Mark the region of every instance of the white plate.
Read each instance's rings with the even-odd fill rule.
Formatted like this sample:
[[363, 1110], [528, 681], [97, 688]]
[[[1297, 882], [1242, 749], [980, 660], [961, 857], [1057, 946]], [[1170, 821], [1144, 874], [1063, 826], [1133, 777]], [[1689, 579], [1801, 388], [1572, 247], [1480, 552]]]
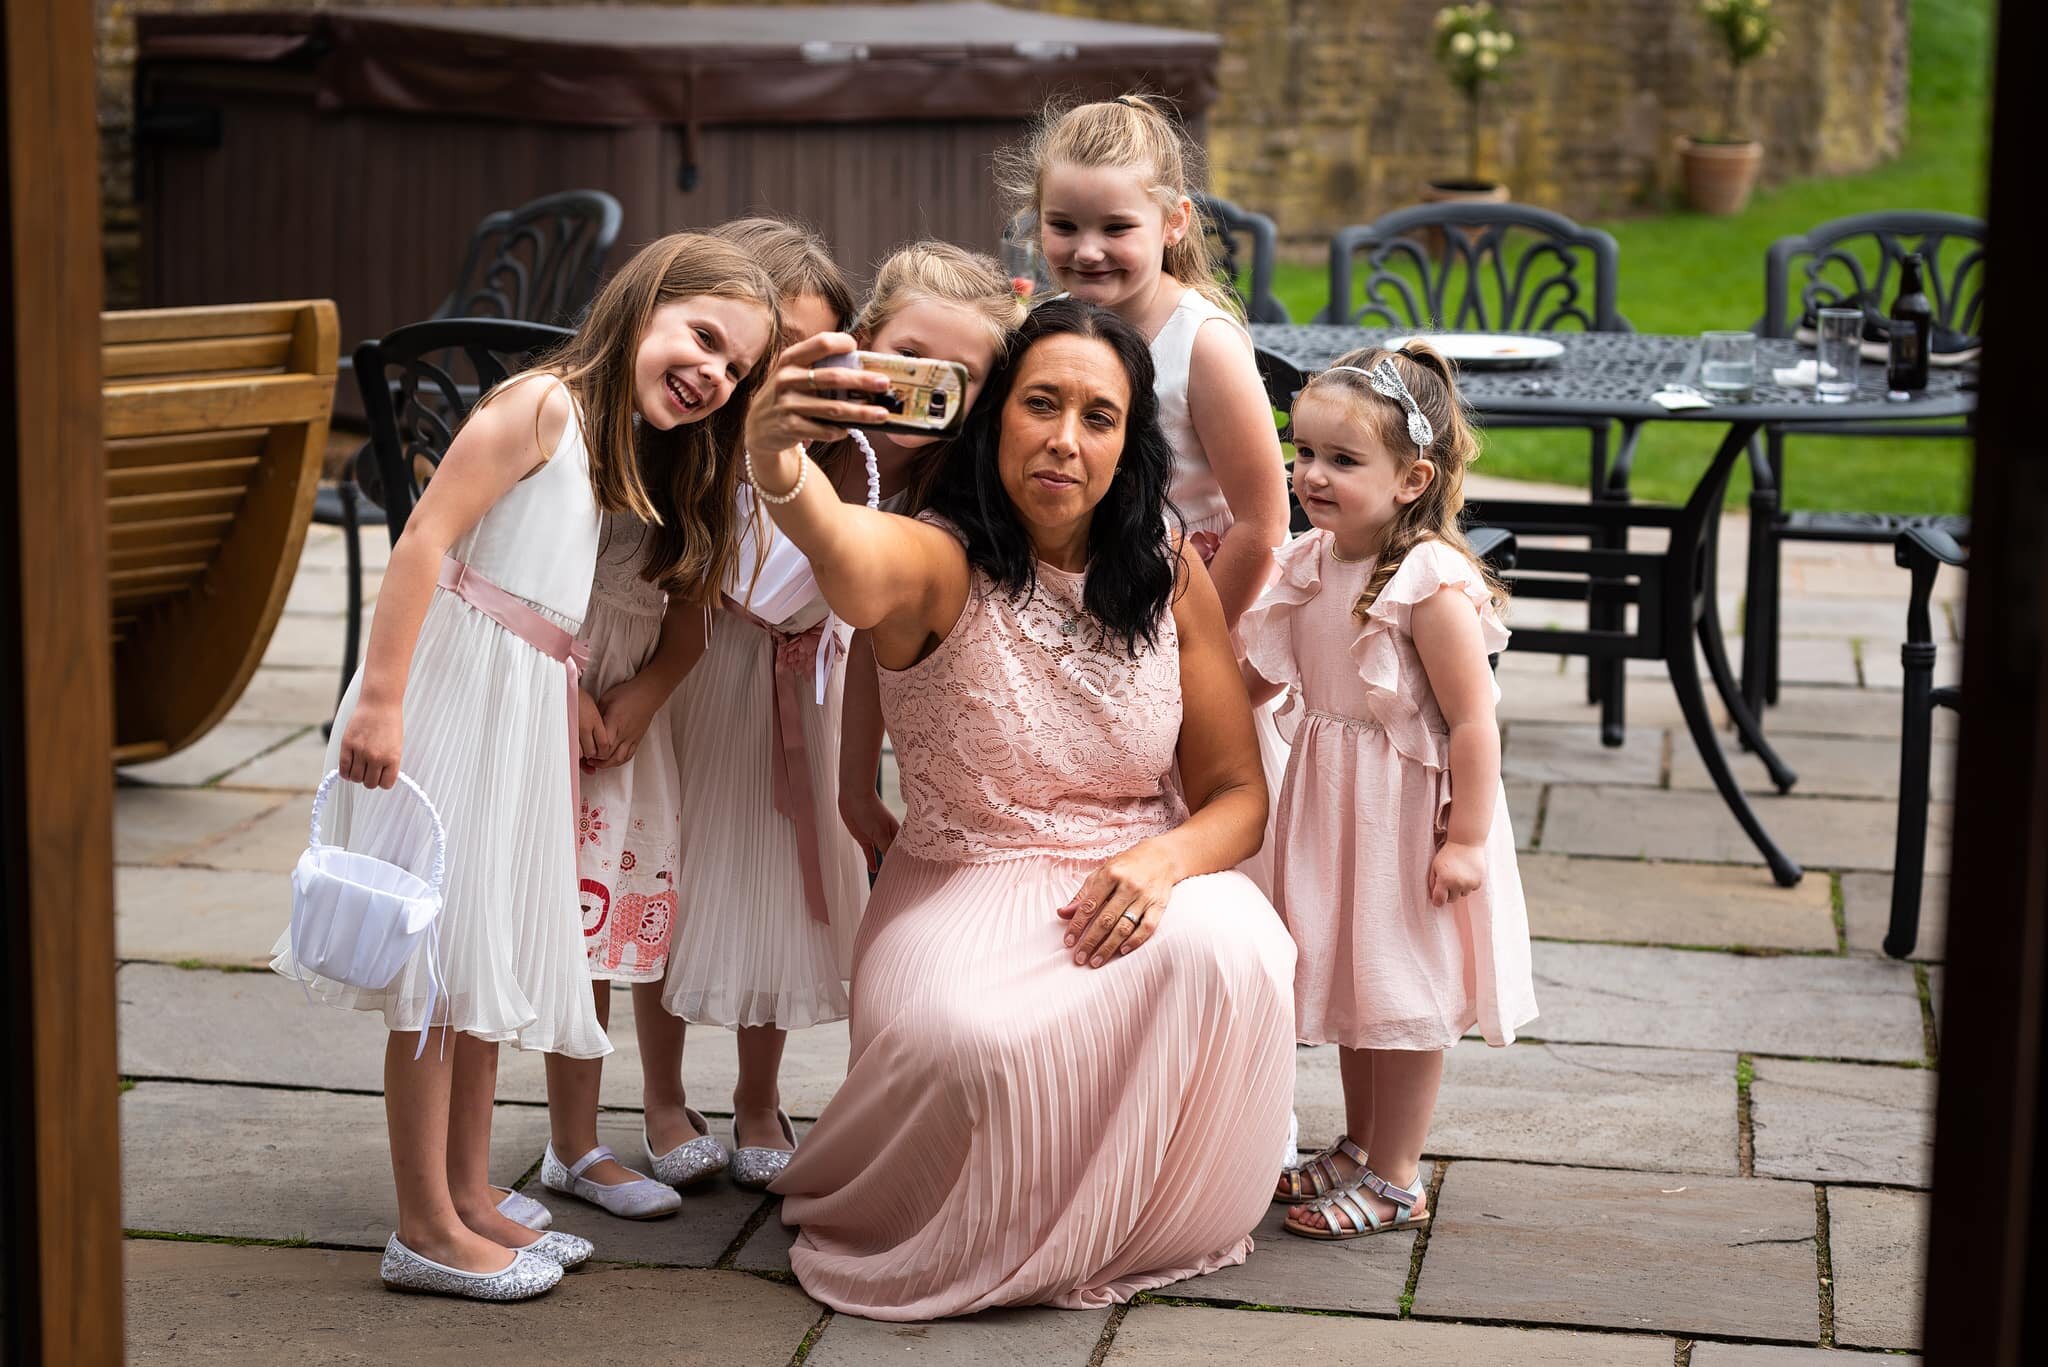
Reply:
[[1564, 347], [1554, 340], [1511, 334], [1472, 333], [1421, 334], [1393, 339], [1384, 344], [1390, 349], [1398, 350], [1413, 341], [1422, 341], [1462, 367], [1477, 369], [1529, 367], [1556, 359], [1564, 353]]

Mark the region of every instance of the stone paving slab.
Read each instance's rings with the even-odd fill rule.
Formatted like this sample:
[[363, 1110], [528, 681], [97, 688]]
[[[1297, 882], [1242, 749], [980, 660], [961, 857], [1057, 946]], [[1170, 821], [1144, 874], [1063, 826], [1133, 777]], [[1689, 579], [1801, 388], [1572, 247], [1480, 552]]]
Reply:
[[169, 787], [192, 787], [208, 783], [272, 750], [304, 729], [299, 723], [267, 721], [223, 721], [191, 745], [164, 759], [123, 766], [117, 771], [123, 781]]
[[[1900, 654], [1902, 634], [1896, 627], [1893, 632], [1884, 638], [1859, 642], [1860, 663], [1865, 686], [1874, 689], [1903, 690], [1903, 666]], [[1962, 650], [1955, 645], [1937, 651], [1931, 682], [1936, 687], [1953, 687], [1961, 684]], [[1936, 626], [1936, 641], [1945, 644], [1949, 634], [1940, 626]]]
[[[262, 656], [263, 665], [333, 670], [338, 675], [346, 625], [340, 613], [340, 585], [337, 579], [335, 608], [332, 614], [308, 615], [301, 612], [281, 615]], [[367, 644], [368, 611], [366, 603], [363, 644]]]
[[[1502, 1050], [1468, 1039], [1451, 1053], [1427, 1145], [1430, 1154], [1604, 1167], [1694, 1171], [1738, 1175], [1735, 1057], [1733, 1053], [1520, 1042]], [[1296, 1103], [1302, 1148], [1309, 1151], [1335, 1141], [1345, 1123], [1336, 1049], [1298, 1050]]]
[[115, 921], [117, 958], [174, 962], [196, 960], [207, 963], [256, 967], [269, 963], [271, 947], [288, 926], [290, 911], [288, 869], [263, 872], [223, 871], [196, 868], [117, 866], [115, 870]]
[[[705, 1267], [715, 1264], [770, 1197], [738, 1187], [725, 1177], [715, 1177], [683, 1191], [683, 1206], [675, 1216], [649, 1221], [632, 1221], [614, 1217], [595, 1206], [548, 1190], [541, 1184], [537, 1171], [520, 1189], [546, 1205], [556, 1214], [555, 1226], [588, 1237], [598, 1246], [596, 1257], [607, 1261]], [[626, 1165], [644, 1171], [645, 1159], [639, 1115], [604, 1112], [599, 1116], [598, 1141], [611, 1147]], [[526, 1156], [527, 1165], [540, 1161], [547, 1131], [543, 1119], [540, 1139]], [[730, 1142], [730, 1125], [714, 1120], [713, 1133]], [[799, 1139], [809, 1128], [798, 1126]]]
[[1925, 1054], [1916, 984], [1910, 967], [1888, 961], [1810, 956], [1765, 957], [1605, 945], [1538, 942], [1534, 947], [1536, 998], [1542, 1014], [1525, 1033], [1554, 1042], [1631, 1044], [1676, 1049], [1705, 1049], [1892, 1062], [1921, 1061]]
[[779, 1208], [751, 1235], [730, 1264], [744, 1270], [792, 1273], [790, 1254], [797, 1231], [781, 1220]]
[[[206, 791], [119, 785], [114, 793], [116, 862], [122, 864], [163, 864], [179, 862], [198, 853], [202, 848], [283, 805], [281, 795], [267, 793]], [[282, 863], [270, 867], [281, 876], [288, 874], [297, 850]], [[305, 847], [302, 829], [299, 849]]]
[[[1792, 683], [1855, 687], [1862, 683], [1852, 642], [1843, 638], [1805, 638], [1781, 634], [1779, 653], [1780, 676], [1782, 681]], [[1731, 649], [1731, 661], [1739, 671], [1740, 665], [1739, 649]]]
[[[309, 1003], [298, 985], [270, 973], [191, 971], [154, 964], [128, 964], [116, 979], [121, 1008], [121, 1068], [125, 1075], [381, 1093], [384, 1029], [379, 1015]], [[847, 1046], [844, 1022], [790, 1033], [782, 1071], [783, 1102], [795, 1117], [814, 1118], [843, 1078]], [[693, 1104], [712, 1113], [728, 1112], [737, 1073], [736, 1036], [728, 1030], [697, 1026], [686, 1035], [685, 1066]], [[614, 991], [610, 1033], [616, 1051], [606, 1058], [599, 1100], [605, 1107], [637, 1111], [641, 1102], [641, 1080], [630, 993]], [[498, 1099], [538, 1104], [546, 1101], [543, 1054], [507, 1048], [500, 1050]], [[269, 944], [286, 924], [289, 909], [276, 906], [278, 876], [167, 870], [150, 874], [265, 879], [272, 901], [262, 925], [260, 960], [267, 963]]]
[[307, 725], [286, 743], [223, 774], [215, 785], [224, 788], [288, 789], [303, 793], [302, 804], [310, 808], [312, 793], [325, 773], [328, 742], [318, 725]]
[[1819, 1332], [1812, 1189], [1804, 1184], [1677, 1174], [1610, 1172], [1462, 1161], [1449, 1167], [1415, 1296], [1416, 1315], [1814, 1342]]
[[[1552, 790], [1541, 845], [1545, 851], [1608, 857], [1762, 865], [1762, 858], [1715, 791], [1666, 791], [1616, 786], [1571, 786]], [[1895, 804], [1891, 802], [1796, 795], [1753, 798], [1756, 815], [1781, 846], [1807, 869], [1890, 870], [1895, 853]], [[1930, 805], [1926, 869], [1946, 870], [1952, 815], [1950, 803]], [[1747, 757], [1745, 767], [1762, 772], [1755, 759]], [[1738, 768], [1739, 780], [1750, 778]]]
[[1920, 1348], [1930, 1197], [1920, 1193], [1830, 1187], [1828, 1194], [1831, 1262], [1834, 1276], [1836, 1344], [1843, 1346], [1894, 1349]]
[[[1398, 1314], [1400, 1297], [1406, 1286], [1416, 1233], [1395, 1233], [1346, 1241], [1313, 1241], [1284, 1231], [1287, 1205], [1273, 1204], [1254, 1231], [1254, 1249], [1243, 1264], [1162, 1287], [1156, 1294], [1178, 1298], [1306, 1309], [1361, 1312], [1391, 1316]], [[1434, 1164], [1423, 1165], [1425, 1182], [1433, 1174]]]
[[[1843, 875], [1841, 882], [1846, 939], [1852, 953], [1883, 954], [1883, 940], [1889, 930], [1893, 881], [1891, 874], [1851, 873]], [[1940, 961], [1945, 958], [1948, 881], [1945, 874], [1928, 874], [1923, 880], [1916, 942], [1911, 958], [1920, 961]]]
[[[1800, 776], [1794, 793], [1803, 795], [1896, 799], [1899, 791], [1899, 743], [1892, 739], [1772, 733], [1767, 722], [1766, 729], [1783, 760]], [[1675, 747], [1670, 786], [1679, 790], [1712, 791], [1712, 781], [1688, 737]], [[1724, 739], [1722, 748], [1745, 793], [1775, 796], [1777, 792], [1764, 770], [1729, 737]], [[1947, 742], [1934, 743], [1930, 787], [1934, 801], [1953, 801], [1954, 744]]]
[[1110, 1310], [1068, 1311], [1045, 1308], [1004, 1308], [937, 1322], [882, 1322], [838, 1313], [830, 1320], [805, 1360], [808, 1367], [893, 1367], [897, 1364], [973, 1364], [977, 1367], [1086, 1367], [1109, 1318]]
[[377, 1281], [377, 1253], [309, 1249], [246, 1247], [136, 1240], [124, 1245], [128, 1362], [147, 1365], [239, 1364], [286, 1361], [378, 1367], [388, 1364], [474, 1362], [519, 1367], [589, 1360], [647, 1363], [703, 1363], [726, 1367], [784, 1367], [819, 1316], [818, 1307], [796, 1289], [742, 1273], [588, 1266], [569, 1275], [554, 1290], [531, 1302], [492, 1307], [440, 1297], [392, 1295]]
[[[1849, 735], [1897, 739], [1901, 732], [1901, 699], [1897, 692], [1791, 685], [1782, 686], [1778, 703], [1768, 708], [1764, 724], [1768, 735], [1783, 736], [1792, 734]], [[1933, 735], [1939, 740], [1953, 740], [1959, 727], [1955, 715], [1939, 708], [1934, 715]]]
[[1867, 1361], [1871, 1367], [1920, 1367], [1921, 1359], [1916, 1356], [1886, 1356], [1878, 1358], [1847, 1356], [1842, 1351], [1755, 1344], [1739, 1344], [1700, 1342], [1695, 1345], [1691, 1361], [1692, 1367], [1844, 1367]]
[[1931, 1186], [1936, 1078], [1932, 1070], [1758, 1058], [1751, 1093], [1755, 1172], [1759, 1176], [1809, 1179], [1820, 1182], [1864, 1182], [1923, 1188]]
[[1670, 741], [1669, 733], [1661, 728], [1629, 726], [1623, 747], [1609, 749], [1601, 743], [1597, 723], [1556, 723], [1515, 721], [1505, 727], [1501, 770], [1506, 777], [1538, 782], [1599, 783], [1652, 786], [1661, 784]]
[[[1499, 680], [1502, 696], [1498, 709], [1499, 718], [1511, 726], [1518, 722], [1552, 722], [1591, 726], [1598, 722], [1598, 707], [1587, 702], [1583, 660], [1569, 659], [1561, 672], [1556, 668], [1557, 657], [1511, 652], [1504, 655]], [[1626, 702], [1626, 720], [1630, 729], [1658, 730], [1684, 726], [1683, 717], [1669, 684], [1649, 679], [1630, 679]], [[1726, 725], [1726, 711], [1710, 691], [1707, 705], [1717, 726]], [[1510, 661], [1539, 661], [1543, 667], [1510, 672]]]
[[1248, 1364], [1336, 1363], [1348, 1367], [1470, 1367], [1477, 1363], [1511, 1364], [1515, 1367], [1669, 1367], [1674, 1350], [1670, 1340], [1655, 1337], [1403, 1321], [1139, 1304], [1123, 1319], [1103, 1367], [1244, 1367]]
[[322, 670], [259, 666], [246, 689], [227, 715], [226, 721], [282, 721], [302, 725], [320, 725], [333, 716], [339, 688], [339, 648], [337, 644], [334, 661]]
[[[182, 856], [180, 862], [197, 866], [272, 873], [288, 888], [290, 872], [309, 841], [310, 794], [283, 794], [267, 792], [263, 796], [274, 805], [255, 820]], [[207, 794], [226, 791], [207, 789]]]
[[1518, 862], [1533, 934], [1545, 938], [1633, 943], [1726, 946], [1833, 952], [1837, 944], [1828, 879], [1808, 876], [1796, 887], [1783, 890], [1748, 867], [1585, 858], [1540, 853], [1521, 856]]
[[1934, 1027], [1939, 1033], [1943, 1022], [1945, 969], [1937, 966], [1927, 968], [1930, 1002]]
[[[304, 1237], [318, 1243], [381, 1249], [395, 1225], [396, 1211], [382, 1098], [259, 1088], [146, 1082], [120, 1098], [124, 1228], [272, 1239]], [[501, 1186], [515, 1181], [539, 1153], [546, 1136], [545, 1114], [537, 1108], [498, 1106], [493, 1124], [492, 1175]]]

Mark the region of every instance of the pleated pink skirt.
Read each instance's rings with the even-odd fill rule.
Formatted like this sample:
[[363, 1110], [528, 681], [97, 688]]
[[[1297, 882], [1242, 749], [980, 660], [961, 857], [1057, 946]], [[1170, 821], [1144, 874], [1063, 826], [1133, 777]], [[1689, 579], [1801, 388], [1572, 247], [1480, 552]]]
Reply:
[[1192, 878], [1176, 888], [1158, 933], [1148, 944], [1096, 971], [1073, 964], [1056, 912], [1099, 861], [1040, 856], [963, 866], [920, 860], [899, 849], [887, 859], [857, 940], [849, 1076], [774, 1189], [785, 1196], [783, 1220], [800, 1229], [791, 1260], [805, 1291], [837, 1310], [884, 1320], [919, 1320], [1025, 1303], [1090, 1308], [1243, 1261], [1269, 1201], [1276, 1154], [1286, 1136], [1293, 1079], [1293, 946], [1271, 906], [1239, 872]]

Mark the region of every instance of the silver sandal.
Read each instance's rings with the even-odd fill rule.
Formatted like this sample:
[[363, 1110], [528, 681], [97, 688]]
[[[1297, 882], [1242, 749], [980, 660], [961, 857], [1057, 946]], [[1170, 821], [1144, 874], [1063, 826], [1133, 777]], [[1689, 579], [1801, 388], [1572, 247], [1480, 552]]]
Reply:
[[1340, 1136], [1335, 1142], [1299, 1164], [1282, 1170], [1281, 1179], [1289, 1181], [1293, 1192], [1283, 1195], [1276, 1190], [1273, 1199], [1274, 1204], [1308, 1205], [1337, 1190], [1357, 1185], [1357, 1173], [1346, 1179], [1338, 1174], [1331, 1158], [1340, 1152], [1354, 1162], [1361, 1173], [1367, 1170], [1367, 1154], [1347, 1136]]
[[[1321, 1219], [1326, 1228], [1319, 1230], [1287, 1220], [1284, 1225], [1288, 1232], [1307, 1238], [1331, 1241], [1340, 1241], [1386, 1233], [1420, 1229], [1431, 1223], [1431, 1213], [1415, 1214], [1413, 1208], [1423, 1200], [1425, 1194], [1420, 1171], [1412, 1187], [1399, 1187], [1366, 1168], [1356, 1183], [1307, 1205], [1310, 1214]], [[1382, 1219], [1360, 1193], [1368, 1192], [1394, 1204], [1397, 1213], [1394, 1219]], [[1348, 1226], [1339, 1216], [1348, 1217]]]

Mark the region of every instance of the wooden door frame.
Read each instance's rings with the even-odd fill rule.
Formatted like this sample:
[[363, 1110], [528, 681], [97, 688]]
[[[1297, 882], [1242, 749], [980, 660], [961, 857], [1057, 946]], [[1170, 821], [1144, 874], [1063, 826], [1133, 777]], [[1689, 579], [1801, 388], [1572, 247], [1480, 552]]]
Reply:
[[0, 18], [0, 173], [8, 198], [0, 222], [0, 301], [8, 326], [0, 338], [0, 976], [0, 1093], [8, 1105], [0, 1146], [0, 1361], [7, 1363], [119, 1364], [123, 1345], [112, 871], [111, 689], [98, 332], [103, 285], [97, 145], [94, 7], [74, 0], [5, 0]]
[[2031, 86], [2048, 54], [2048, 23], [2037, 0], [2002, 0], [1997, 20], [1988, 217], [1986, 336], [1977, 427], [1950, 905], [1924, 1340], [1929, 1367], [2008, 1367], [2048, 1357], [2048, 1086], [2048, 767], [2048, 449], [2038, 395], [2038, 321], [2048, 314], [2048, 259], [2039, 248], [2030, 191], [2040, 112]]

